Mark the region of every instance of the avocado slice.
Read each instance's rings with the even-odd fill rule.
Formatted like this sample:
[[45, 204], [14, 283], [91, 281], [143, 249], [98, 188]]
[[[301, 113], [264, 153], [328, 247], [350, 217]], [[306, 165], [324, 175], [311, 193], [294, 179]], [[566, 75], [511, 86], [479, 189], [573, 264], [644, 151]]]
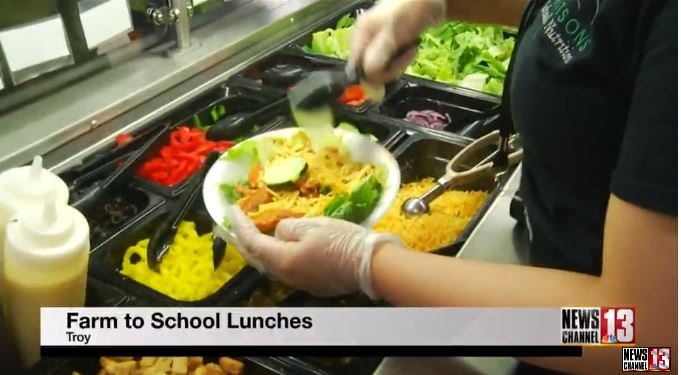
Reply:
[[304, 157], [298, 156], [294, 156], [276, 160], [272, 162], [265, 168], [263, 176], [263, 182], [269, 186], [279, 186], [297, 182], [307, 169], [307, 163]]

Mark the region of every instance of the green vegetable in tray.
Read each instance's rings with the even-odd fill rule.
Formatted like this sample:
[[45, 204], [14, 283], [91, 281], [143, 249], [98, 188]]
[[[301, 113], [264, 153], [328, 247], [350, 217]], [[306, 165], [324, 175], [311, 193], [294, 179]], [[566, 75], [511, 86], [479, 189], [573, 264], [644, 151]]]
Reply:
[[225, 106], [221, 104], [212, 107], [208, 113], [201, 112], [201, 116], [198, 114], [194, 114], [192, 118], [193, 124], [196, 127], [202, 130], [207, 131], [209, 127], [213, 125], [226, 116], [227, 112]]
[[382, 191], [382, 186], [376, 177], [372, 176], [363, 183], [350, 194], [343, 194], [335, 198], [327, 205], [323, 211], [324, 216], [348, 221], [356, 223], [360, 223], [368, 217], [378, 202]]
[[352, 31], [355, 21], [351, 14], [347, 14], [338, 21], [335, 29], [328, 29], [313, 33], [312, 38], [311, 45], [302, 47], [305, 52], [320, 54], [346, 60], [349, 56], [349, 53]]
[[[487, 26], [452, 21], [427, 30], [423, 33], [416, 58], [406, 70], [406, 74], [469, 88], [497, 95], [501, 95], [510, 57], [515, 45], [515, 38], [505, 36], [503, 27]], [[313, 34], [311, 45], [303, 47], [303, 51], [347, 60], [354, 19], [350, 14], [346, 14], [338, 22], [335, 29], [328, 29]]]
[[352, 15], [353, 14], [347, 13], [349, 14], [346, 14], [337, 22], [336, 29], [346, 28], [354, 26], [356, 20], [355, 19]]
[[414, 61], [405, 72], [407, 74], [457, 85], [501, 96], [505, 77], [512, 51], [515, 46], [514, 38], [504, 36], [503, 28], [491, 26], [482, 26], [458, 22], [448, 22], [438, 27], [427, 30], [423, 35], [417, 56]]
[[214, 124], [215, 123], [216, 123], [226, 115], [226, 110], [224, 106], [222, 105], [217, 105], [212, 107], [210, 113]]
[[307, 168], [307, 163], [304, 157], [298, 156], [294, 156], [276, 160], [266, 166], [263, 175], [263, 182], [269, 186], [276, 186], [294, 183], [299, 180], [306, 170]]

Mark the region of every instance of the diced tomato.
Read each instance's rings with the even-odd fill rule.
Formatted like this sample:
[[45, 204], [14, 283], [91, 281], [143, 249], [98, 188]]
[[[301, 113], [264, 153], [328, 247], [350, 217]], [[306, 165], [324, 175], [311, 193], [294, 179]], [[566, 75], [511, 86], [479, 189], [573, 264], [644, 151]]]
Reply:
[[349, 85], [346, 89], [340, 99], [340, 102], [350, 105], [358, 105], [356, 104], [350, 104], [360, 102], [362, 103], [367, 100], [367, 98], [361, 86], [359, 85]]
[[129, 135], [130, 134], [120, 133], [122, 134], [118, 134], [116, 138], [116, 145], [119, 147], [133, 140], [134, 139], [133, 136]]

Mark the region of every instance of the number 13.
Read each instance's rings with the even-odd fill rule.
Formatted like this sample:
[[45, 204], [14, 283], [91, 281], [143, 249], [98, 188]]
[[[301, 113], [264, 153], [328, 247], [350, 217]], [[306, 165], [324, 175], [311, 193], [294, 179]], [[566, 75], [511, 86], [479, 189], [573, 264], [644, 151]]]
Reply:
[[[608, 309], [604, 316], [607, 321], [607, 331], [608, 335], [612, 335], [616, 334], [617, 341], [621, 343], [628, 343], [633, 342], [634, 336], [634, 329], [633, 325], [634, 321], [634, 314], [632, 310], [628, 309]], [[618, 329], [615, 328], [615, 324], [616, 320], [620, 322], [622, 328]], [[615, 319], [615, 311], [618, 313]]]
[[658, 366], [659, 369], [669, 369], [669, 364], [670, 350], [666, 348], [659, 349], [651, 349], [652, 354], [653, 364], [654, 366]]

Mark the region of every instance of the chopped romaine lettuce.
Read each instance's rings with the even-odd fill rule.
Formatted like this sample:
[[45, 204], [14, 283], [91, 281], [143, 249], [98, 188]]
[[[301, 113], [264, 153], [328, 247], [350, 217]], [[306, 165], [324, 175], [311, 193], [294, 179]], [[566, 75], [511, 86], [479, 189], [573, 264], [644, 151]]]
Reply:
[[328, 29], [313, 33], [310, 46], [304, 46], [303, 48], [306, 52], [324, 55], [341, 59], [347, 59], [349, 56], [350, 42], [355, 19], [349, 14], [345, 14], [338, 22], [335, 29]]
[[351, 15], [353, 14], [347, 13], [349, 14], [346, 14], [337, 22], [336, 29], [347, 28], [355, 25], [355, 18]]
[[[453, 21], [427, 30], [423, 33], [416, 58], [404, 73], [453, 85], [475, 86], [475, 89], [496, 95], [501, 95], [510, 57], [515, 45], [515, 38], [505, 36], [503, 27], [485, 26]], [[343, 59], [348, 59], [350, 37], [355, 19], [348, 13], [338, 21], [336, 29], [328, 29], [313, 34], [311, 44], [302, 48], [307, 52]], [[486, 74], [485, 83], [479, 81], [482, 76], [477, 74]]]

